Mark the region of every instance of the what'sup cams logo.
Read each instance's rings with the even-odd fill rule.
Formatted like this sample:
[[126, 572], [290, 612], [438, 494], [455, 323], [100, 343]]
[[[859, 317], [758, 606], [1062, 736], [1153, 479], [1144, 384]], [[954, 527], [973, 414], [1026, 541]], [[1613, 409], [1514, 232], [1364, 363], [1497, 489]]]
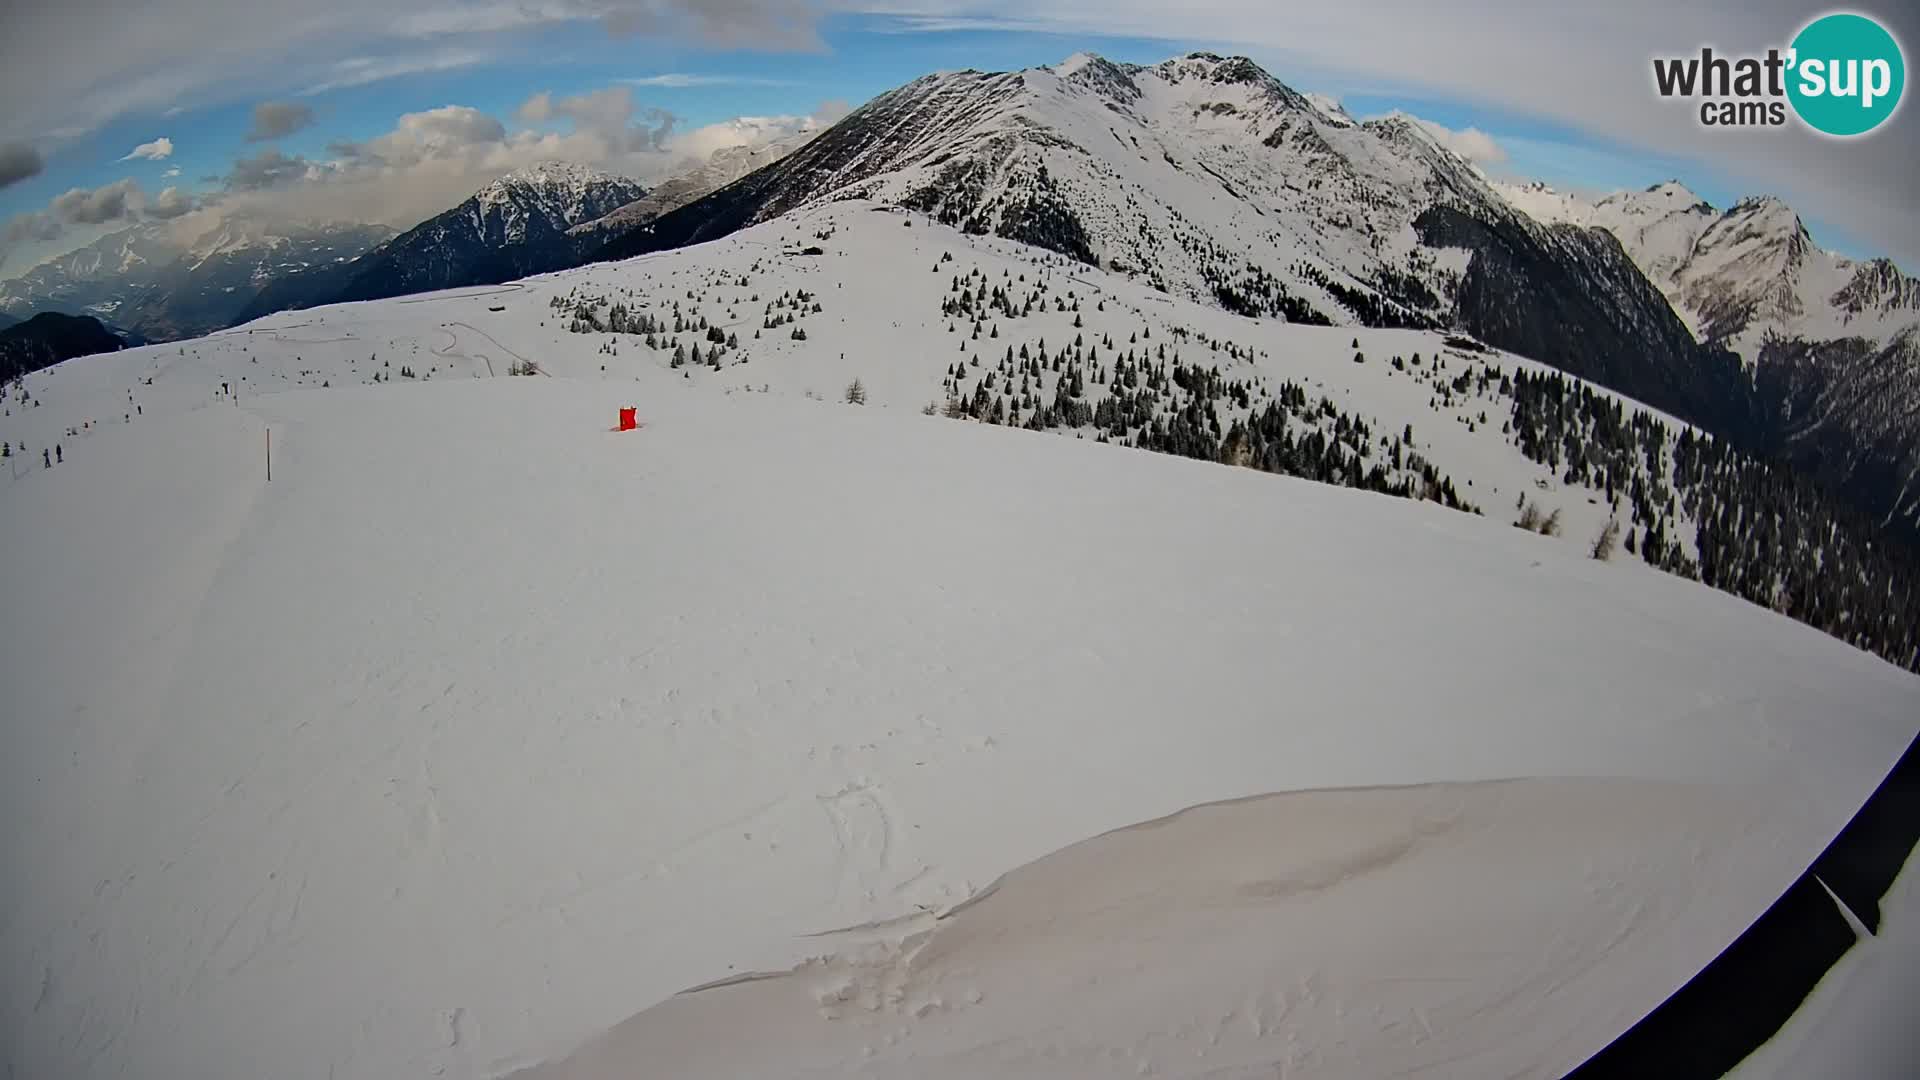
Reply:
[[1904, 58], [1899, 44], [1888, 30], [1872, 18], [1854, 13], [1832, 13], [1816, 18], [1800, 29], [1785, 49], [1769, 48], [1764, 56], [1727, 57], [1703, 47], [1697, 56], [1653, 59], [1654, 86], [1661, 97], [1696, 100], [1701, 125], [1716, 128], [1782, 127], [1788, 123], [1789, 110], [1812, 130], [1829, 136], [1849, 137], [1867, 134], [1883, 125], [1897, 111], [1904, 87]]

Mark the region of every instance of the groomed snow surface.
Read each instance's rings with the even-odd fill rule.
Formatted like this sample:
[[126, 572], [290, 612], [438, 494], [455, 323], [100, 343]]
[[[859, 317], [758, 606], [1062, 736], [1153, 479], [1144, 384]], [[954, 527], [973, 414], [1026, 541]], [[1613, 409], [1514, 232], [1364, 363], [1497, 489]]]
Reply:
[[[618, 380], [589, 375], [594, 339], [575, 335], [583, 378], [484, 378], [534, 327], [474, 331], [488, 294], [332, 309], [305, 340], [239, 334], [252, 356], [164, 348], [89, 358], [30, 379], [45, 421], [108, 416], [135, 390], [144, 415], [94, 426], [54, 469], [19, 469], [0, 491], [0, 815], [7, 823], [0, 855], [0, 1055], [14, 1078], [850, 1076], [1555, 1076], [1600, 1048], [1687, 980], [1787, 888], [1857, 809], [1916, 733], [1920, 680], [1803, 626], [1706, 588], [1511, 527], [1502, 519], [1062, 437], [918, 415], [948, 357], [918, 375], [874, 373], [874, 406], [806, 400], [768, 354], [717, 384], [624, 356]], [[295, 372], [344, 327], [355, 357], [459, 352], [459, 377], [393, 385], [293, 388]], [[286, 392], [212, 397], [236, 370], [283, 373]], [[1395, 386], [1344, 357], [1314, 370]], [[388, 341], [402, 318], [417, 320], [419, 353]], [[617, 408], [635, 403], [646, 427], [612, 433]], [[795, 393], [743, 393], [763, 372]], [[859, 309], [822, 287], [832, 320]]]

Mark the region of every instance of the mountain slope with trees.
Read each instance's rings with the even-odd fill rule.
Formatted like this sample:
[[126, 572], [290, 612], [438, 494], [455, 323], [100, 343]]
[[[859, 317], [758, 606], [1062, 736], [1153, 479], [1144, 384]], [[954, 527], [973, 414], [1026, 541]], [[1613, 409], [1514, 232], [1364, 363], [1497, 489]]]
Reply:
[[[960, 72], [928, 76], [874, 99], [788, 157], [610, 242], [599, 256], [611, 260], [708, 241], [800, 208], [862, 197], [920, 210], [969, 233], [1019, 240], [1239, 314], [1311, 324], [1453, 328], [1591, 380], [1694, 423], [1758, 456], [1781, 456], [1908, 537], [1920, 521], [1920, 457], [1909, 437], [1910, 335], [1850, 357], [1845, 362], [1752, 367], [1725, 334], [1709, 334], [1652, 279], [1667, 271], [1596, 218], [1546, 215], [1443, 147], [1421, 122], [1397, 115], [1360, 123], [1327, 102], [1300, 94], [1244, 59], [1202, 53], [1145, 67], [1083, 56], [1068, 64], [1004, 73]], [[1869, 278], [1847, 294], [1876, 311], [1916, 292]], [[1807, 416], [1824, 420], [1811, 438]]]
[[10, 384], [28, 374], [71, 359], [126, 348], [126, 342], [91, 316], [74, 316], [56, 312], [43, 312], [28, 319], [0, 329], [0, 385]]

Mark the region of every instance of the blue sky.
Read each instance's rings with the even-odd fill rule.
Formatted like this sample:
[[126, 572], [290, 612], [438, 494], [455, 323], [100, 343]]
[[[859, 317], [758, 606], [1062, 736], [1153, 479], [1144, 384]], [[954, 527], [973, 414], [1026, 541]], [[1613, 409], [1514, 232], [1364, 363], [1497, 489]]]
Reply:
[[[236, 159], [271, 147], [284, 154], [323, 161], [337, 141], [363, 142], [392, 130], [399, 115], [450, 105], [466, 106], [515, 126], [515, 109], [541, 90], [562, 97], [626, 85], [638, 109], [667, 109], [680, 133], [738, 116], [808, 115], [824, 102], [857, 103], [932, 70], [959, 68], [1006, 69], [1052, 63], [1083, 49], [1121, 60], [1151, 63], [1194, 48], [1246, 53], [1295, 88], [1334, 94], [1358, 117], [1401, 109], [1451, 128], [1474, 127], [1494, 137], [1507, 158], [1488, 167], [1501, 175], [1542, 179], [1561, 187], [1598, 191], [1647, 185], [1676, 176], [1717, 206], [1770, 188], [1764, 179], [1615, 140], [1524, 110], [1412, 85], [1397, 74], [1319, 63], [1312, 57], [1244, 43], [990, 28], [903, 32], [913, 25], [891, 17], [841, 16], [820, 23], [818, 48], [773, 52], [690, 45], [677, 38], [614, 37], [589, 21], [542, 26], [486, 48], [483, 60], [463, 51], [370, 53], [356, 68], [256, 88], [238, 84], [195, 91], [175, 103], [157, 100], [113, 116], [94, 131], [49, 146], [43, 173], [0, 190], [0, 220], [42, 211], [61, 192], [133, 179], [150, 195], [172, 185], [193, 192], [216, 192]], [[252, 105], [268, 98], [305, 104], [315, 113], [312, 125], [279, 140], [247, 142]], [[1881, 254], [1851, 231], [1796, 202], [1817, 242], [1853, 255]], [[0, 272], [17, 272], [32, 259], [115, 226], [73, 227], [57, 242], [25, 244]], [[386, 65], [431, 67], [437, 54], [454, 66], [327, 88]], [[134, 146], [165, 136], [175, 148], [166, 160], [120, 160]]]

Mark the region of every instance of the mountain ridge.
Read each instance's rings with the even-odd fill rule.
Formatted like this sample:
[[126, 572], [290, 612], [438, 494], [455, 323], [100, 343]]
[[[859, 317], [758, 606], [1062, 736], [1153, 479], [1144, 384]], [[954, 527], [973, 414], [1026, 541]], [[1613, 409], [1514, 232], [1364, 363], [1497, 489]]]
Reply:
[[126, 341], [106, 328], [96, 317], [48, 311], [0, 328], [0, 387], [9, 384], [26, 375], [78, 357], [120, 350], [127, 347]]
[[[1083, 53], [1068, 64], [1009, 72], [963, 71], [925, 76], [872, 100], [780, 161], [612, 241], [595, 257], [610, 260], [709, 240], [804, 206], [862, 197], [915, 209], [967, 231], [1022, 241], [1144, 280], [1157, 289], [1256, 317], [1357, 326], [1451, 327], [1552, 362], [1694, 421], [1729, 430], [1744, 422], [1748, 409], [1725, 401], [1726, 359], [1702, 355], [1686, 328], [1617, 244], [1594, 242], [1520, 212], [1470, 163], [1442, 145], [1426, 125], [1402, 113], [1358, 122], [1330, 101], [1300, 93], [1246, 59], [1199, 51], [1152, 65], [1124, 64]], [[1474, 259], [1504, 259], [1505, 295], [1474, 287]], [[1534, 294], [1532, 313], [1511, 303], [1514, 281]]]
[[785, 156], [802, 145], [817, 132], [810, 129], [765, 142], [720, 148], [703, 161], [691, 161], [658, 182], [641, 198], [598, 218], [575, 225], [567, 232], [582, 243], [597, 246], [611, 236], [648, 222], [731, 183]]
[[[1920, 458], [1901, 441], [1920, 393], [1908, 335], [1851, 363], [1821, 362], [1822, 352], [1803, 353], [1790, 390], [1751, 371], [1761, 329], [1814, 308], [1790, 287], [1745, 288], [1771, 268], [1814, 275], [1825, 264], [1793, 211], [1777, 198], [1754, 197], [1719, 215], [1681, 184], [1654, 185], [1652, 203], [1621, 201], [1604, 212], [1521, 197], [1442, 144], [1425, 123], [1403, 113], [1356, 122], [1330, 101], [1297, 92], [1246, 58], [1197, 52], [1152, 65], [1122, 64], [1084, 53], [1064, 64], [1009, 72], [958, 71], [925, 76], [877, 97], [782, 160], [609, 242], [595, 257], [610, 261], [713, 239], [802, 207], [864, 197], [925, 212], [968, 232], [996, 234], [1144, 279], [1158, 289], [1257, 317], [1361, 326], [1449, 327], [1597, 381], [1753, 449], [1783, 455], [1916, 539], [1920, 528]], [[1920, 292], [1886, 263], [1829, 281], [1826, 293], [1851, 297], [1859, 325]], [[1862, 398], [1812, 386], [1849, 367], [1880, 378], [1882, 393]], [[1793, 410], [1810, 395], [1829, 406], [1817, 453]], [[1693, 239], [1709, 232], [1711, 259], [1694, 256]]]
[[571, 227], [604, 215], [645, 195], [647, 190], [636, 181], [565, 161], [543, 161], [497, 178], [464, 201], [384, 243], [355, 262], [352, 273], [337, 294], [321, 302], [368, 300], [467, 285], [491, 284], [565, 267], [574, 261], [575, 246], [566, 235]]
[[0, 310], [20, 317], [43, 309], [99, 317], [145, 339], [170, 340], [193, 337], [225, 327], [268, 282], [308, 268], [358, 256], [394, 234], [385, 226], [337, 222], [267, 221], [232, 214], [197, 235], [182, 239], [174, 222], [148, 222], [111, 233], [83, 247], [37, 265], [0, 284]]
[[1796, 211], [1773, 195], [1747, 195], [1721, 210], [1674, 180], [1636, 191], [1619, 191], [1591, 201], [1562, 195], [1541, 184], [1501, 186], [1512, 203], [1539, 218], [1603, 229], [1613, 234], [1677, 312], [1709, 345], [1738, 357], [1748, 378], [1746, 434], [1755, 449], [1784, 458], [1815, 475], [1908, 536], [1920, 535], [1920, 324], [1920, 282], [1884, 258], [1856, 260], [1818, 246]]

